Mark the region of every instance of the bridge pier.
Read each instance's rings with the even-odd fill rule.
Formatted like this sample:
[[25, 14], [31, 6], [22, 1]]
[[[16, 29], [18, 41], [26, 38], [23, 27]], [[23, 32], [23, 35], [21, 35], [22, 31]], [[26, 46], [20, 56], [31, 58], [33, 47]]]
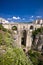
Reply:
[[31, 49], [32, 41], [31, 34], [28, 30], [27, 35], [27, 39], [26, 43], [26, 47], [29, 51]]

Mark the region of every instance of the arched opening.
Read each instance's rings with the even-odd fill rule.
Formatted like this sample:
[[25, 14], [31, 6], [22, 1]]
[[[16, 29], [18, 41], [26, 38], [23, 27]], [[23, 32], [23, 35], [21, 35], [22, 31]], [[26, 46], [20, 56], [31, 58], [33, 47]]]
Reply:
[[43, 50], [43, 44], [42, 46], [42, 52]]
[[13, 26], [12, 29], [13, 30], [17, 30], [17, 26]]
[[22, 39], [21, 37], [21, 42], [22, 46], [26, 46], [26, 40], [27, 34], [26, 30], [23, 30]]
[[31, 24], [30, 29], [33, 29], [33, 26]]
[[17, 26], [12, 26], [12, 30], [13, 34], [17, 34], [18, 33], [17, 28]]

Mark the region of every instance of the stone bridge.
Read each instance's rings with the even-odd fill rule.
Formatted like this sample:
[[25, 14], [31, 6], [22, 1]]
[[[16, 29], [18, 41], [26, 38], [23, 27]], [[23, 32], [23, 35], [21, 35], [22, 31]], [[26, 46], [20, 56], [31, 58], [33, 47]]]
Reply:
[[15, 34], [14, 39], [18, 46], [21, 47], [22, 47], [23, 44], [25, 47], [25, 48], [29, 48], [30, 50], [32, 43], [32, 31], [36, 29], [41, 27], [42, 20], [38, 21], [37, 19], [35, 22], [31, 23], [16, 23], [18, 22], [10, 23], [3, 23], [3, 26], [8, 29], [12, 29], [13, 26], [16, 26], [17, 28], [17, 30], [13, 32], [15, 32]]

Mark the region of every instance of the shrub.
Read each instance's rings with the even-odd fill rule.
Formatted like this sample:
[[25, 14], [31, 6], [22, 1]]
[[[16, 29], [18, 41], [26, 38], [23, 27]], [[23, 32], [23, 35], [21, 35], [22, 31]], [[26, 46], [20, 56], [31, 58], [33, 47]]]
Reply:
[[14, 48], [8, 48], [4, 54], [0, 56], [0, 65], [33, 65], [30, 63], [30, 59], [29, 61], [28, 59], [24, 53], [22, 49], [16, 48], [12, 49]]
[[0, 29], [1, 31], [3, 27], [1, 23], [0, 25]]
[[38, 33], [42, 33], [43, 31], [43, 27], [42, 27], [40, 28], [39, 28], [33, 31], [32, 33], [32, 37], [35, 38], [35, 37]]
[[2, 31], [6, 32], [8, 30], [6, 28], [2, 28]]
[[1, 32], [0, 35], [0, 46], [3, 42], [3, 37]]
[[8, 30], [1, 25], [3, 24], [0, 24], [0, 30], [4, 31], [5, 32]]
[[11, 30], [7, 30], [7, 32], [11, 34], [12, 33]]
[[38, 65], [39, 63], [39, 62], [38, 58], [40, 54], [37, 52], [32, 51], [34, 50], [30, 50], [29, 53], [30, 58], [33, 64], [34, 65]]

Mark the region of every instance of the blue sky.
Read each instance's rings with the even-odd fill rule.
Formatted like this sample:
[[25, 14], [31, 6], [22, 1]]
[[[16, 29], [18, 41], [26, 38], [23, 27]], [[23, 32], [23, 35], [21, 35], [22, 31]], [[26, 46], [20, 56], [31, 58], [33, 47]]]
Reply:
[[0, 0], [0, 17], [2, 17], [10, 21], [16, 21], [23, 22], [27, 22], [32, 21], [38, 18], [43, 18], [43, 0]]

